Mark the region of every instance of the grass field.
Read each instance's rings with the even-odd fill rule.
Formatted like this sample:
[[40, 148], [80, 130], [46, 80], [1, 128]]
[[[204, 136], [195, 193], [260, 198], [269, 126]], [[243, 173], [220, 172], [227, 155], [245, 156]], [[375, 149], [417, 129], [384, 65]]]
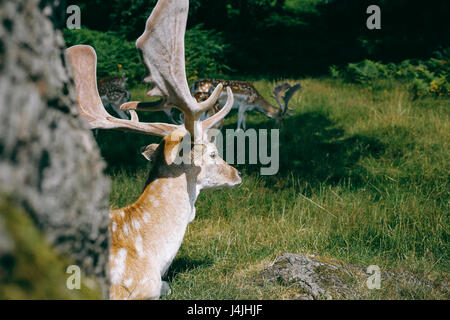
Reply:
[[[406, 270], [432, 280], [448, 281], [449, 261], [449, 205], [450, 141], [449, 100], [432, 98], [413, 101], [404, 83], [385, 81], [369, 86], [352, 85], [325, 78], [300, 80], [304, 88], [293, 100], [294, 115], [286, 119], [281, 127], [280, 148], [281, 165], [279, 174], [272, 177], [258, 176], [258, 166], [240, 166], [243, 173], [243, 185], [231, 190], [203, 192], [197, 201], [197, 219], [190, 224], [182, 246], [168, 275], [173, 294], [168, 299], [288, 299], [294, 297], [297, 289], [276, 284], [262, 286], [255, 283], [254, 277], [279, 255], [285, 253], [315, 254], [365, 266], [378, 265], [381, 269]], [[130, 137], [120, 133], [110, 138], [104, 136], [99, 138], [106, 160], [111, 164], [109, 170], [113, 184], [110, 203], [113, 208], [124, 206], [136, 200], [143, 188], [149, 165], [138, 158], [137, 147], [155, 140]], [[381, 286], [381, 290], [362, 292], [361, 298], [376, 299], [417, 299], [450, 298], [434, 290], [419, 290]], [[256, 112], [247, 115], [247, 126], [251, 128], [276, 128], [270, 120]], [[269, 100], [275, 82], [257, 81], [254, 86]], [[108, 151], [109, 139], [129, 141], [118, 151]], [[234, 128], [238, 118], [233, 112], [226, 120], [226, 127]], [[135, 89], [132, 99], [143, 99], [143, 89]]]

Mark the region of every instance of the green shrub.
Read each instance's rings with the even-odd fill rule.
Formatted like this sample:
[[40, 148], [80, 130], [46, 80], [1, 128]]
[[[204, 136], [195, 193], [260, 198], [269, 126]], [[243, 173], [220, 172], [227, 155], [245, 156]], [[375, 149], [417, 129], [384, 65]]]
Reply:
[[86, 29], [74, 30], [64, 29], [64, 36], [67, 46], [72, 46], [78, 44], [90, 45], [96, 49], [98, 62], [97, 69], [97, 76], [100, 78], [126, 73], [130, 83], [134, 84], [142, 81], [146, 74], [146, 71], [142, 64], [134, 43], [126, 40], [122, 37], [113, 33], [107, 33]]
[[403, 78], [412, 82], [411, 89], [415, 99], [416, 98], [427, 96], [450, 96], [450, 62], [433, 58], [427, 61], [420, 61], [415, 64], [411, 64], [409, 68], [414, 70], [414, 72], [410, 74], [405, 74]]
[[333, 65], [329, 67], [329, 72], [331, 76], [331, 77], [336, 78], [340, 78], [340, 71], [338, 67], [334, 65]]
[[348, 82], [353, 83], [368, 84], [377, 79], [388, 78], [390, 73], [390, 69], [393, 66], [385, 65], [367, 59], [357, 63], [350, 63], [346, 66], [344, 68], [340, 68], [336, 66], [331, 66], [329, 70], [332, 77], [337, 78], [341, 78]]
[[[74, 30], [64, 29], [64, 36], [67, 46], [79, 44], [84, 44], [93, 46], [97, 52], [98, 60], [98, 68], [97, 73], [99, 78], [126, 73], [132, 86], [140, 83], [147, 73], [136, 49], [134, 41], [127, 41], [124, 37], [112, 32], [103, 32], [86, 29]], [[189, 80], [194, 80], [200, 77], [210, 77], [217, 76], [230, 69], [226, 66], [224, 57], [227, 46], [219, 33], [209, 30], [203, 30], [201, 25], [198, 25], [186, 32], [186, 63], [187, 75]]]
[[406, 81], [410, 83], [410, 90], [415, 98], [427, 96], [450, 96], [450, 60], [448, 57], [448, 49], [436, 54], [437, 58], [432, 58], [426, 61], [418, 60], [406, 60], [398, 64], [391, 63], [387, 64], [366, 60], [356, 63], [350, 63], [346, 66], [341, 68], [334, 66], [330, 67], [330, 73], [333, 78], [340, 78], [347, 82], [371, 85], [375, 80], [382, 79], [398, 79]]
[[366, 83], [372, 81], [376, 79], [385, 78], [388, 76], [388, 70], [386, 66], [380, 63], [371, 61], [366, 59], [361, 62], [357, 63], [349, 63], [345, 70], [344, 74], [345, 78], [348, 82], [361, 83]]
[[433, 77], [431, 80], [429, 79], [426, 80], [418, 78], [413, 80], [412, 90], [415, 98], [422, 97], [429, 95], [438, 96], [450, 96], [450, 84], [448, 79], [444, 75], [439, 77]]
[[189, 80], [197, 80], [198, 78], [211, 77], [216, 77], [221, 75], [230, 69], [225, 62], [225, 53], [229, 46], [224, 41], [221, 34], [211, 30], [206, 30], [202, 29], [203, 25], [200, 24], [191, 29], [188, 30], [186, 34], [186, 71]]

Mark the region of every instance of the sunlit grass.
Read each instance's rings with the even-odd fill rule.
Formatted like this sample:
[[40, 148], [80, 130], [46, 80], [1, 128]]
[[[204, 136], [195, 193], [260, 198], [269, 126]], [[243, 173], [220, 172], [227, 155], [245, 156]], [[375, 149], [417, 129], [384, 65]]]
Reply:
[[[387, 81], [377, 83], [371, 87], [345, 84], [332, 79], [303, 79], [303, 90], [291, 102], [296, 114], [285, 120], [282, 126], [280, 158], [281, 162], [280, 173], [273, 177], [260, 177], [257, 168], [249, 166], [240, 168], [244, 173], [242, 185], [235, 189], [202, 193], [197, 202], [197, 218], [189, 227], [181, 249], [168, 276], [173, 293], [170, 299], [284, 299], [295, 297], [295, 288], [278, 285], [257, 286], [253, 280], [254, 276], [279, 255], [287, 252], [305, 254], [311, 253], [363, 265], [377, 264], [383, 269], [407, 270], [431, 279], [448, 279], [449, 247], [449, 190], [450, 156], [448, 143], [450, 137], [448, 100], [429, 98], [412, 102], [406, 84]], [[131, 171], [124, 162], [124, 169], [110, 168], [113, 184], [111, 206], [115, 208], [134, 202], [142, 190], [148, 168], [143, 164]], [[375, 293], [367, 292], [364, 298], [443, 298], [434, 292], [417, 292], [409, 288], [400, 290], [390, 288]], [[276, 127], [271, 121], [256, 112], [247, 115], [248, 128]], [[266, 81], [257, 81], [254, 86], [269, 100], [275, 83]], [[232, 114], [226, 122], [227, 127], [235, 127], [236, 115]], [[141, 89], [132, 92], [137, 98], [145, 97], [145, 91]]]

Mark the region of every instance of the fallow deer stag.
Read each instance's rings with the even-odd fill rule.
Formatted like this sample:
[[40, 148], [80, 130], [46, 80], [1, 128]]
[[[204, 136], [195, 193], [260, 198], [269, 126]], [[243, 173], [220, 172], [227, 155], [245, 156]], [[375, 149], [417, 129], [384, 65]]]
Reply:
[[122, 76], [115, 76], [103, 78], [98, 81], [98, 86], [99, 94], [103, 103], [106, 108], [110, 107], [113, 111], [116, 114], [122, 119], [129, 119], [125, 112], [120, 109], [121, 105], [129, 101], [131, 96], [130, 92], [126, 88], [126, 84], [127, 78], [125, 74], [122, 74]]
[[214, 90], [221, 83], [224, 88], [215, 107], [208, 112], [208, 115], [212, 115], [221, 109], [225, 101], [225, 88], [231, 88], [234, 94], [235, 102], [232, 109], [238, 109], [238, 120], [237, 129], [242, 129], [246, 130], [245, 113], [254, 109], [279, 122], [288, 114], [289, 109], [288, 104], [296, 92], [301, 89], [301, 85], [297, 84], [293, 86], [287, 83], [276, 86], [273, 91], [273, 97], [280, 108], [276, 107], [267, 101], [256, 89], [250, 82], [244, 81], [229, 80], [209, 79], [200, 80], [193, 84], [190, 91], [193, 96], [200, 102], [209, 98]]
[[[78, 94], [79, 110], [81, 116], [88, 120], [92, 128], [124, 130], [163, 137], [160, 145], [150, 145], [144, 149], [144, 155], [153, 162], [144, 192], [136, 202], [128, 207], [110, 212], [111, 247], [109, 264], [111, 280], [110, 297], [114, 299], [157, 299], [169, 290], [168, 285], [162, 280], [181, 245], [187, 226], [195, 218], [195, 203], [200, 190], [234, 186], [241, 183], [239, 172], [219, 157], [217, 147], [207, 139], [207, 130], [223, 119], [229, 112], [234, 102], [232, 91], [228, 89], [228, 101], [222, 110], [204, 121], [200, 120], [201, 115], [214, 106], [222, 89], [221, 84], [206, 102], [198, 103], [190, 94], [185, 72], [184, 38], [189, 6], [189, 0], [159, 0], [147, 22], [145, 31], [136, 42], [137, 47], [150, 74], [146, 81], [154, 86], [148, 95], [161, 97], [161, 101], [150, 103], [128, 103], [121, 107], [130, 111], [132, 120], [119, 119], [109, 115], [102, 105], [96, 86], [96, 55], [94, 49], [88, 46], [76, 46], [68, 49], [68, 55], [73, 65], [75, 82]], [[164, 110], [168, 106], [177, 108], [183, 113], [186, 120], [183, 126], [163, 123], [143, 123], [139, 121], [136, 111], [143, 110]], [[175, 160], [179, 156], [182, 139], [187, 136], [192, 138], [188, 156], [191, 161], [178, 164]]]

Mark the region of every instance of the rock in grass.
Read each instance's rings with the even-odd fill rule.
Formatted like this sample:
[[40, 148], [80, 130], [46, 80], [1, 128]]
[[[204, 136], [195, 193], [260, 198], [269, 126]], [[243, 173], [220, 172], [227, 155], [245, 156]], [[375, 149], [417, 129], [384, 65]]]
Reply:
[[298, 288], [297, 293], [293, 298], [301, 300], [324, 299], [365, 299], [369, 298], [380, 299], [423, 299], [427, 297], [432, 297], [436, 299], [449, 299], [448, 284], [448, 278], [430, 279], [425, 275], [420, 275], [405, 271], [381, 270], [381, 290], [370, 290], [365, 283], [372, 274], [367, 274], [367, 267], [347, 263], [333, 259], [328, 259], [315, 256], [307, 256], [287, 253], [277, 258], [269, 267], [262, 271], [257, 280], [260, 283], [276, 284]]
[[332, 295], [345, 296], [350, 296], [351, 292], [349, 285], [351, 278], [351, 274], [346, 270], [340, 266], [314, 259], [306, 256], [293, 254], [284, 254], [276, 259], [274, 263], [262, 273], [262, 277], [265, 281], [272, 282], [277, 282], [285, 286], [295, 285], [299, 287], [301, 292], [297, 295], [296, 299], [331, 299]]

